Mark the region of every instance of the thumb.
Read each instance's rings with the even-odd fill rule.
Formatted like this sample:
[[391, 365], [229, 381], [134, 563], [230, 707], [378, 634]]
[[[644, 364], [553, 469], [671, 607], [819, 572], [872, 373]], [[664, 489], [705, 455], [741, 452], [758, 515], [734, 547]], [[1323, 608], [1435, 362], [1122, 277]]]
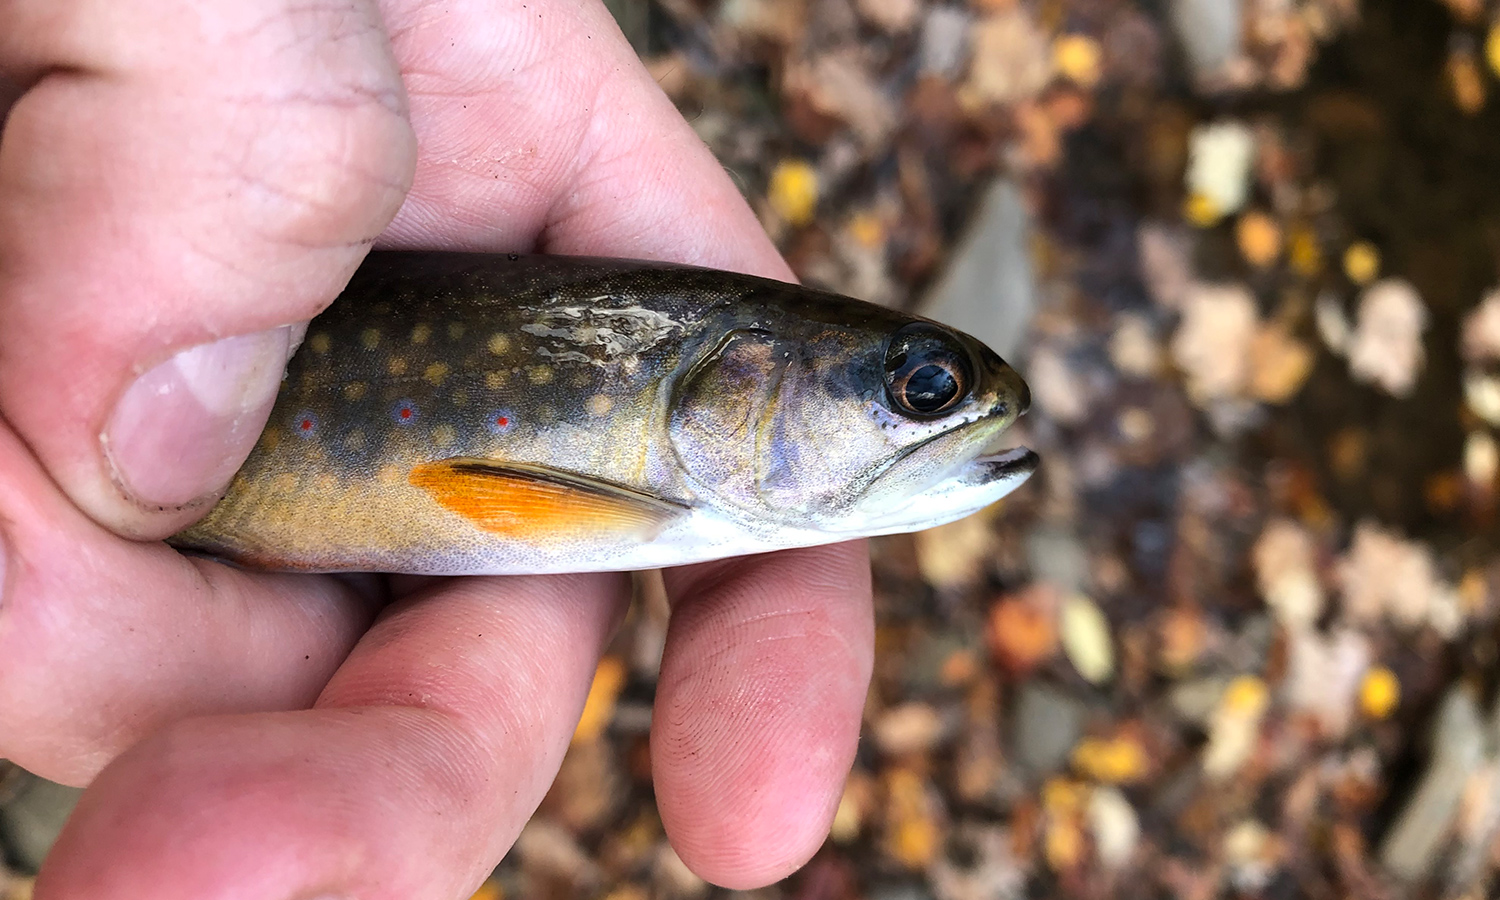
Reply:
[[0, 409], [72, 501], [103, 524], [126, 535], [155, 539], [178, 530], [211, 503], [247, 454], [265, 421], [300, 326], [333, 298], [402, 201], [414, 167], [415, 149], [400, 78], [374, 0], [240, 2], [236, 0], [17, 0], [0, 11], [0, 70], [28, 88], [11, 109], [0, 145]]

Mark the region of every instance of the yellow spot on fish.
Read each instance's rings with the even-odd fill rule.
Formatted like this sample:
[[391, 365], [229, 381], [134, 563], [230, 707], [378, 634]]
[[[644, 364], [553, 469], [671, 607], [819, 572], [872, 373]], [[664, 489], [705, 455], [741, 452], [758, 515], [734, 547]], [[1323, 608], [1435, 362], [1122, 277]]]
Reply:
[[314, 487], [317, 492], [325, 495], [330, 494], [338, 489], [338, 480], [336, 476], [330, 473], [320, 473], [314, 480]]
[[391, 375], [396, 376], [404, 375], [407, 370], [407, 361], [401, 357], [393, 357], [388, 364], [388, 370]]
[[490, 337], [487, 344], [490, 351], [497, 356], [505, 354], [510, 348], [510, 340], [508, 336], [497, 333]]
[[491, 390], [497, 390], [504, 386], [508, 379], [507, 373], [500, 371], [488, 371], [485, 376], [486, 387]]
[[344, 445], [348, 450], [357, 451], [364, 449], [366, 445], [366, 439], [364, 433], [359, 430], [355, 430], [346, 435], [344, 439]]
[[348, 401], [352, 402], [360, 400], [364, 395], [366, 391], [366, 387], [365, 383], [356, 381], [346, 384], [343, 392], [344, 398]]
[[595, 394], [587, 399], [585, 403], [585, 409], [589, 414], [598, 417], [606, 416], [611, 410], [613, 406], [613, 400], [608, 396], [601, 394]]
[[404, 481], [404, 473], [401, 467], [394, 464], [387, 463], [380, 466], [376, 474], [378, 481], [383, 484], [395, 484]]
[[329, 336], [325, 333], [318, 333], [310, 337], [308, 341], [308, 345], [313, 352], [320, 354], [326, 353], [329, 350], [331, 342]]
[[431, 436], [432, 443], [439, 448], [446, 448], [454, 443], [456, 439], [456, 433], [453, 427], [446, 424], [440, 424], [432, 429]]
[[464, 334], [466, 329], [464, 324], [460, 322], [453, 322], [448, 324], [447, 329], [448, 337], [453, 340], [459, 340]]
[[424, 323], [415, 326], [412, 332], [411, 339], [412, 343], [420, 345], [426, 343], [431, 334], [431, 327]]
[[275, 449], [280, 444], [282, 435], [281, 429], [275, 426], [272, 426], [265, 429], [261, 437], [261, 445], [264, 450], [271, 451]]
[[527, 368], [527, 377], [533, 384], [540, 385], [544, 385], [549, 383], [553, 380], [554, 374], [553, 370], [550, 366], [540, 365]]
[[457, 407], [462, 407], [466, 406], [469, 398], [467, 392], [463, 391], [458, 391], [453, 394], [451, 398], [451, 404]]
[[283, 472], [275, 475], [270, 481], [271, 493], [292, 494], [299, 488], [299, 477], [293, 472]]
[[381, 337], [380, 331], [372, 327], [364, 330], [361, 334], [360, 340], [363, 347], [367, 350], [373, 350], [378, 347]]
[[449, 372], [449, 367], [444, 363], [440, 362], [436, 362], [429, 365], [424, 372], [424, 379], [436, 387], [440, 387], [445, 380]]

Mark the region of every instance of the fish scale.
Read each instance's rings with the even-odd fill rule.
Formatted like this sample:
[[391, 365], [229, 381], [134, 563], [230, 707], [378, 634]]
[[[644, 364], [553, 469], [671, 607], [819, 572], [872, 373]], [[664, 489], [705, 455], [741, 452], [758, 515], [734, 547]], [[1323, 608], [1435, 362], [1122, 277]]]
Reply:
[[[171, 540], [177, 546], [250, 566], [307, 571], [359, 570], [437, 573], [570, 571], [653, 566], [836, 540], [887, 528], [935, 485], [948, 485], [918, 524], [953, 515], [953, 490], [979, 500], [1029, 472], [1034, 460], [985, 477], [982, 451], [1021, 411], [1025, 386], [1012, 370], [975, 340], [932, 324], [938, 363], [965, 368], [971, 387], [949, 416], [904, 415], [892, 401], [887, 357], [893, 334], [925, 321], [840, 296], [751, 276], [659, 263], [546, 256], [397, 252], [372, 253], [334, 304], [314, 321], [292, 361], [265, 432], [225, 494], [201, 522]], [[889, 493], [897, 480], [887, 470], [912, 482], [877, 505], [873, 484]]]

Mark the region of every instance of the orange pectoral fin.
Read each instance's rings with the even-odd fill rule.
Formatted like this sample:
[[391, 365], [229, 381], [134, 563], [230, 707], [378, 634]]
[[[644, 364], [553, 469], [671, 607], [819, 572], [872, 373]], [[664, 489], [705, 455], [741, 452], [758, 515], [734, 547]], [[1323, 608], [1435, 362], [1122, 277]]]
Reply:
[[471, 458], [454, 458], [415, 466], [409, 476], [410, 483], [428, 492], [438, 503], [486, 531], [524, 540], [542, 540], [559, 537], [585, 537], [596, 532], [647, 539], [655, 535], [667, 522], [688, 510], [688, 506], [612, 483], [541, 465], [497, 462]]

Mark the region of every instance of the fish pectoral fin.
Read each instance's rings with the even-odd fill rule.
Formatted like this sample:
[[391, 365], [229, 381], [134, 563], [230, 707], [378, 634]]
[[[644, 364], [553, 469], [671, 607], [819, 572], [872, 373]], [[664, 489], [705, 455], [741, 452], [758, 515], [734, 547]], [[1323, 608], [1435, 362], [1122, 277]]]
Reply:
[[687, 505], [607, 481], [543, 465], [468, 458], [452, 458], [414, 466], [408, 482], [430, 494], [439, 504], [486, 531], [524, 540], [587, 536], [598, 533], [645, 539], [653, 537], [670, 521], [690, 510]]

